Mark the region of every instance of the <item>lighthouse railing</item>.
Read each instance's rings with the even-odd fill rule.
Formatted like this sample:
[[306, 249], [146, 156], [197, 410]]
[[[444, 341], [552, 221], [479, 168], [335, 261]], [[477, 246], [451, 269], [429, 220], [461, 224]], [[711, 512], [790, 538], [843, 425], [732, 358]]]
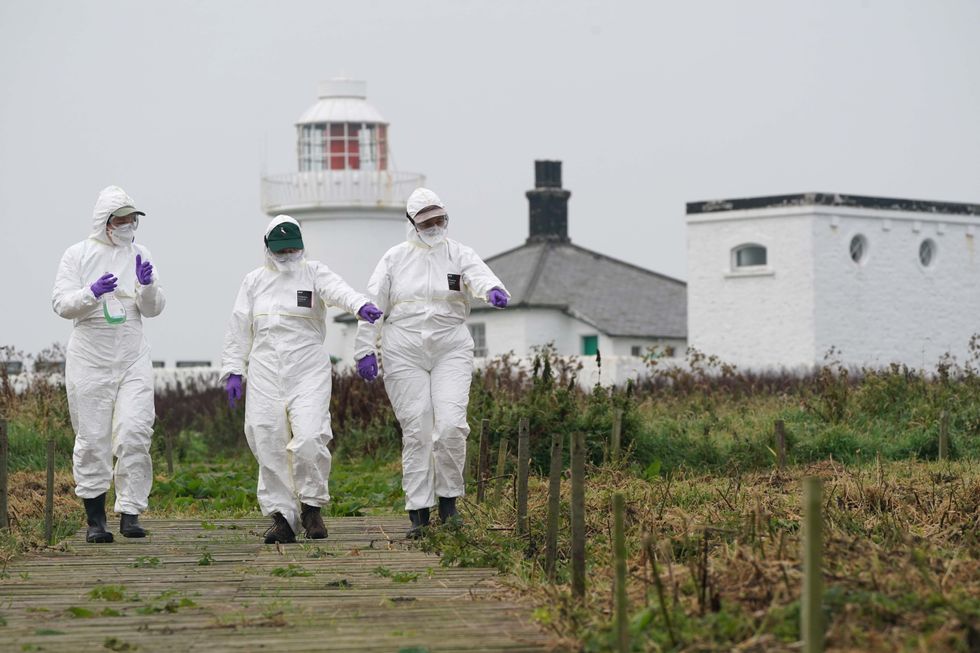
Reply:
[[419, 186], [424, 185], [425, 176], [417, 173], [390, 171], [366, 171], [349, 170], [345, 171], [312, 171], [278, 175], [264, 176], [261, 183], [261, 197], [262, 207], [265, 212], [273, 212], [287, 209], [351, 206], [379, 207], [403, 206], [410, 193]]

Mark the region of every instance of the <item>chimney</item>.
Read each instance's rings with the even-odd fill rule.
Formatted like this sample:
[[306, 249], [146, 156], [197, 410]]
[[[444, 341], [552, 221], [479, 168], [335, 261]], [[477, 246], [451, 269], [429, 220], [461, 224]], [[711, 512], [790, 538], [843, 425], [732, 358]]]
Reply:
[[561, 161], [536, 160], [535, 165], [535, 188], [526, 192], [529, 203], [529, 236], [526, 243], [545, 242], [570, 242], [568, 235], [567, 205], [571, 192], [561, 188]]

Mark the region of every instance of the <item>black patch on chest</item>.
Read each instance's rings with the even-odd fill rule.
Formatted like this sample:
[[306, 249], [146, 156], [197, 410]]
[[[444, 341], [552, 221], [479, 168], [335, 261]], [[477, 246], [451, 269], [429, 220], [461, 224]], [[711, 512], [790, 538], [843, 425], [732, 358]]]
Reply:
[[460, 291], [461, 289], [461, 274], [453, 274], [451, 273], [447, 275], [448, 279], [448, 286], [449, 290]]
[[312, 308], [312, 291], [306, 290], [298, 290], [297, 293], [297, 306], [300, 307]]

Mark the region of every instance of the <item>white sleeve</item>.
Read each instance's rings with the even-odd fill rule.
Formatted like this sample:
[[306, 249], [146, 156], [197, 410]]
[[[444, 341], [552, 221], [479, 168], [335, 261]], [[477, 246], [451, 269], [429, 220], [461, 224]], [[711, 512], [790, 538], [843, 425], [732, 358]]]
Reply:
[[82, 279], [76, 249], [69, 248], [62, 257], [57, 273], [52, 296], [52, 308], [60, 316], [67, 319], [75, 319], [83, 317], [89, 313], [99, 302], [89, 286], [98, 279], [87, 280]]
[[[141, 315], [148, 317], [158, 316], [164, 309], [166, 302], [162, 287], [159, 282], [158, 269], [149, 250], [140, 245], [137, 249], [142, 258], [143, 262], [150, 261], [153, 265], [152, 282], [148, 285], [140, 285], [137, 280], [136, 303]], [[135, 258], [132, 262], [135, 270]]]
[[389, 311], [390, 275], [388, 264], [388, 257], [384, 256], [377, 265], [368, 283], [368, 298], [381, 310], [384, 315], [372, 324], [366, 321], [359, 322], [355, 338], [354, 356], [355, 361], [359, 360], [372, 353], [376, 354], [380, 346], [381, 332], [384, 320]]
[[248, 358], [251, 350], [253, 337], [252, 326], [252, 298], [249, 289], [249, 277], [246, 277], [241, 286], [233, 308], [226, 332], [222, 357], [221, 375], [219, 381], [222, 385], [232, 373], [245, 376], [247, 372]]
[[350, 286], [336, 273], [332, 271], [323, 263], [316, 263], [315, 288], [321, 299], [329, 306], [336, 306], [356, 316], [358, 311], [369, 301], [365, 296], [357, 292]]
[[470, 247], [462, 246], [461, 251], [463, 280], [473, 297], [487, 303], [487, 293], [494, 288], [500, 288], [510, 299], [510, 294], [500, 280], [477, 254]]

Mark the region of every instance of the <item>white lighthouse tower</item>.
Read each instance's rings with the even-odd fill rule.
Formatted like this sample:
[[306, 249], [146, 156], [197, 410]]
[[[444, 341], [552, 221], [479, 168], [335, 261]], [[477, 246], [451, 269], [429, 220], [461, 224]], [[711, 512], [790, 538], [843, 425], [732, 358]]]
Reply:
[[[378, 110], [366, 101], [366, 82], [357, 80], [334, 79], [320, 84], [318, 101], [301, 115], [297, 123], [298, 172], [263, 177], [261, 189], [262, 210], [270, 216], [287, 213], [301, 223], [308, 258], [322, 261], [339, 274], [355, 289], [363, 292], [375, 265], [386, 250], [404, 239], [406, 234], [405, 204], [408, 196], [416, 187], [424, 185], [423, 174], [392, 171], [388, 136], [389, 126]], [[329, 313], [326, 348], [332, 355], [343, 356], [344, 348], [341, 331], [331, 323], [337, 312], [335, 308]]]

